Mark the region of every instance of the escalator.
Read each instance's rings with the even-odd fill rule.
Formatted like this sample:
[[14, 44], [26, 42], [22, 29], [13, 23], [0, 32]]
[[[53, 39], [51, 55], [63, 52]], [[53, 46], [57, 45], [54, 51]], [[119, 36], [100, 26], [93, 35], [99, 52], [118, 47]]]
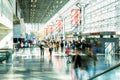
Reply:
[[102, 72], [97, 74], [89, 79], [87, 80], [120, 80], [120, 63], [116, 64], [115, 66], [113, 66], [106, 70]]

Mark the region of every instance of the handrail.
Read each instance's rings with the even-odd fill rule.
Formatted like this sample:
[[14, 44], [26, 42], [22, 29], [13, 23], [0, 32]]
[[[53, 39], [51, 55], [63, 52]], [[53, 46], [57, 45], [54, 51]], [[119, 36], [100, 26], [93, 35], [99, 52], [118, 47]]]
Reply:
[[1, 48], [0, 50], [11, 50], [13, 49], [7, 48]]
[[0, 53], [6, 53], [8, 51], [0, 51]]
[[7, 52], [12, 51], [12, 54], [14, 50], [9, 48], [2, 48], [1, 47], [0, 52], [5, 51], [9, 51]]
[[120, 63], [118, 63], [118, 64], [112, 67], [111, 67], [108, 69], [102, 72], [97, 74], [89, 79], [87, 80], [93, 80], [93, 79], [106, 73], [120, 66]]
[[13, 53], [13, 50], [9, 48], [1, 48], [0, 50], [0, 54], [6, 53], [5, 54], [7, 53], [8, 55], [10, 51], [11, 52]]

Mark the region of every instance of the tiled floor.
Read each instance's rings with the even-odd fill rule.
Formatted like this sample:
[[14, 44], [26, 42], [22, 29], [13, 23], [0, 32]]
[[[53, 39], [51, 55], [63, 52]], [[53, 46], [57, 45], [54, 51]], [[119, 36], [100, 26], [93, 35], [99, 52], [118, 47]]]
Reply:
[[[58, 53], [58, 54], [53, 52], [52, 58], [49, 57], [49, 53], [47, 49], [46, 48], [44, 57], [42, 57], [40, 56], [40, 52], [39, 48], [36, 48], [31, 52], [29, 48], [24, 50], [20, 50], [20, 51], [14, 53], [12, 58], [12, 60], [11, 60], [7, 63], [4, 62], [0, 64], [0, 80], [71, 80], [71, 64], [67, 64], [66, 56], [65, 58], [62, 53]], [[96, 73], [98, 73], [106, 69], [107, 68], [109, 67], [105, 65], [103, 61], [103, 57], [99, 57], [99, 59], [97, 63], [97, 66]]]

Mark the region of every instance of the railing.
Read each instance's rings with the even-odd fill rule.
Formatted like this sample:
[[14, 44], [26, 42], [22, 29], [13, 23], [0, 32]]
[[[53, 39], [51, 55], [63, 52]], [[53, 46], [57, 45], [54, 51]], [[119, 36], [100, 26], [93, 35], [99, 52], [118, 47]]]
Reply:
[[11, 56], [13, 52], [13, 50], [11, 49], [6, 48], [2, 48], [1, 50], [0, 48], [0, 62], [3, 62], [5, 59], [7, 63], [11, 57]]
[[89, 79], [87, 80], [120, 80], [120, 63], [116, 65], [98, 74], [97, 74]]

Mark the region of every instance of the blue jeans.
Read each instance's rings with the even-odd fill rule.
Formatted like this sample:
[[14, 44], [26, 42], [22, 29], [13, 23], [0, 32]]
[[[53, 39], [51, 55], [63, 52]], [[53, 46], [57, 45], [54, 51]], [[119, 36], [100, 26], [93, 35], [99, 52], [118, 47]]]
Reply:
[[88, 75], [86, 71], [82, 69], [77, 68], [73, 71], [75, 71], [75, 75], [77, 79], [78, 80], [88, 80]]
[[75, 68], [75, 74], [78, 79], [79, 77], [79, 68]]
[[41, 48], [40, 50], [41, 52], [41, 56], [44, 56], [44, 48]]
[[88, 65], [86, 68], [86, 69], [88, 73], [89, 77], [93, 77], [94, 75], [94, 66]]

